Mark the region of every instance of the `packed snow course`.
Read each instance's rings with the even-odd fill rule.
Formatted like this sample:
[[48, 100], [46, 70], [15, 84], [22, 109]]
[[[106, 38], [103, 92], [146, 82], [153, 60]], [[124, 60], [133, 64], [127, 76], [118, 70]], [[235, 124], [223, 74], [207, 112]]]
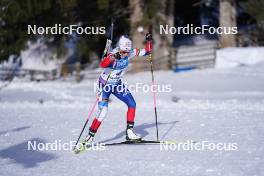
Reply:
[[[155, 72], [156, 84], [171, 85], [172, 92], [157, 93], [157, 103], [160, 140], [172, 140], [178, 142], [185, 142], [189, 140], [197, 142], [208, 141], [214, 143], [233, 143], [237, 144], [237, 150], [170, 150], [166, 151], [161, 149], [159, 145], [134, 145], [108, 146], [103, 150], [92, 150], [76, 155], [71, 151], [63, 150], [28, 150], [28, 141], [34, 141], [38, 143], [52, 143], [56, 141], [60, 143], [67, 143], [72, 140], [76, 140], [95, 100], [94, 85], [95, 80], [86, 79], [80, 83], [62, 80], [41, 82], [32, 82], [21, 79], [16, 79], [8, 86], [2, 89], [0, 93], [0, 172], [2, 176], [17, 175], [53, 176], [58, 175], [150, 175], [154, 176], [167, 175], [177, 175], [181, 176], [188, 175], [201, 176], [212, 175], [235, 176], [264, 175], [263, 165], [264, 145], [264, 62], [249, 66], [242, 65], [238, 68], [198, 70], [177, 74], [170, 71], [161, 71]], [[126, 116], [126, 106], [111, 95], [108, 116], [100, 128], [94, 142], [101, 142], [110, 143], [125, 140]], [[133, 94], [137, 103], [137, 107], [135, 131], [146, 139], [155, 141], [156, 135], [152, 93], [140, 91]], [[131, 84], [135, 84], [139, 82], [146, 84], [151, 84], [151, 72], [125, 75], [124, 80]]]

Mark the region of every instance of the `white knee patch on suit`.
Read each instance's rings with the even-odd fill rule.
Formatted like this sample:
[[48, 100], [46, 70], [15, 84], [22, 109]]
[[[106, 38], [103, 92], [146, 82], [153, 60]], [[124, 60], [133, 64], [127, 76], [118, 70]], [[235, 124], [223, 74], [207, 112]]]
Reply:
[[97, 116], [98, 121], [102, 122], [106, 117], [107, 116], [108, 108], [107, 106], [102, 106], [104, 107], [99, 107], [98, 113]]

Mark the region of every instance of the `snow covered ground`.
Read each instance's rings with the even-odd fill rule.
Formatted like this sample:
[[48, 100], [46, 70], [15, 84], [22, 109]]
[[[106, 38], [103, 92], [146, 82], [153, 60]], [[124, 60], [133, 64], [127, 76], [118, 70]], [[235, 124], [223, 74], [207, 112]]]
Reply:
[[[160, 139], [181, 142], [191, 140], [197, 142], [208, 141], [214, 143], [237, 143], [237, 151], [222, 151], [212, 150], [195, 151], [171, 150], [167, 151], [161, 150], [159, 145], [144, 145], [110, 146], [101, 151], [89, 151], [76, 155], [69, 151], [60, 150], [28, 151], [28, 141], [35, 141], [39, 143], [46, 143], [60, 140], [61, 143], [66, 143], [72, 140], [76, 140], [89, 111], [95, 100], [93, 89], [93, 81], [88, 80], [78, 83], [58, 81], [42, 82], [31, 82], [24, 80], [16, 80], [0, 91], [0, 172], [2, 176], [15, 175], [34, 175], [38, 176], [71, 175], [175, 175], [183, 176], [188, 175], [203, 176], [207, 175], [240, 176], [259, 176], [264, 175], [263, 165], [264, 145], [264, 62], [248, 67], [241, 67], [230, 69], [202, 70], [176, 74], [169, 71], [161, 71], [154, 73], [158, 84], [172, 84], [172, 93], [158, 93], [157, 99]], [[108, 117], [103, 123], [96, 138], [97, 142], [110, 142], [123, 141], [126, 124], [126, 106], [112, 96]], [[151, 140], [155, 139], [155, 127], [152, 97], [152, 93], [135, 92], [133, 94], [137, 102], [136, 131], [147, 139]], [[126, 75], [125, 79], [130, 85], [139, 82], [150, 84], [151, 76], [149, 72], [130, 75]]]
[[231, 47], [227, 48], [217, 49], [216, 54], [216, 61], [215, 68], [232, 68], [240, 66], [251, 65], [257, 64], [258, 63], [262, 61], [264, 61], [263, 54], [264, 56], [264, 47]]

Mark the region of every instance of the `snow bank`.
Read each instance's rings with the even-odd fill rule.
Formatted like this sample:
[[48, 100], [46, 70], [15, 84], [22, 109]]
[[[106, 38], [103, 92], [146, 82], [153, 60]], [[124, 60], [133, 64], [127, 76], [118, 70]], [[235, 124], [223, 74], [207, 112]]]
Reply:
[[58, 59], [56, 55], [56, 52], [51, 49], [52, 48], [47, 47], [47, 45], [39, 39], [37, 42], [33, 43], [29, 42], [28, 45], [28, 49], [21, 51], [22, 67], [24, 69], [33, 70], [46, 71], [50, 71], [58, 68], [63, 61], [63, 59]]
[[20, 65], [21, 58], [16, 55], [13, 54], [9, 56], [8, 59], [9, 60], [4, 60], [4, 61], [0, 63], [0, 68], [6, 68], [15, 69], [19, 67]]
[[216, 61], [215, 68], [231, 68], [243, 65], [253, 65], [261, 61], [264, 61], [264, 47], [249, 47], [245, 48], [226, 48], [217, 50], [216, 55]]

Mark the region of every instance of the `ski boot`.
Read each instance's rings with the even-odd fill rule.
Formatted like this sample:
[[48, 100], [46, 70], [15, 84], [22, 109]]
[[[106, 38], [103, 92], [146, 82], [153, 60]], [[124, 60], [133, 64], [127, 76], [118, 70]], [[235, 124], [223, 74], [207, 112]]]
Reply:
[[138, 135], [133, 132], [133, 128], [127, 128], [126, 133], [126, 140], [129, 141], [140, 141], [142, 138]]

